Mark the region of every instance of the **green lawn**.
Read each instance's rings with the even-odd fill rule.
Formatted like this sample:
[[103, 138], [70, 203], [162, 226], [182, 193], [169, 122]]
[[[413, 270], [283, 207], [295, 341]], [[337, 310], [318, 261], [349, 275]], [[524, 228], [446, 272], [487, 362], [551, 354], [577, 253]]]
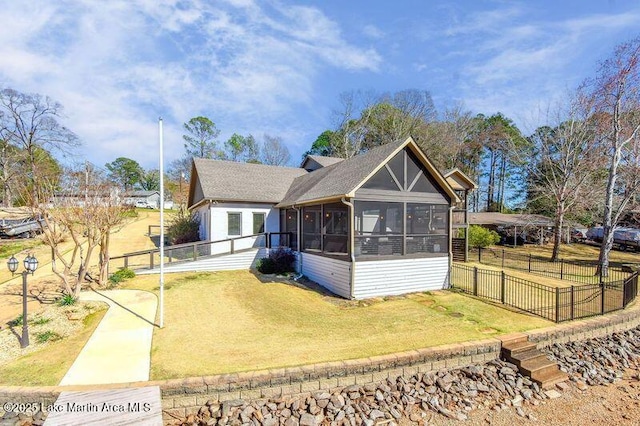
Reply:
[[[318, 362], [358, 358], [438, 345], [486, 338], [500, 334], [548, 326], [552, 323], [542, 319], [509, 311], [460, 294], [443, 291], [363, 302], [348, 302], [285, 283], [275, 282], [263, 283], [249, 271], [210, 273], [168, 274], [165, 279], [165, 329], [155, 329], [152, 353], [152, 379], [161, 379], [203, 375], [300, 365]], [[158, 276], [141, 276], [125, 283], [127, 287], [151, 290], [157, 293]]]

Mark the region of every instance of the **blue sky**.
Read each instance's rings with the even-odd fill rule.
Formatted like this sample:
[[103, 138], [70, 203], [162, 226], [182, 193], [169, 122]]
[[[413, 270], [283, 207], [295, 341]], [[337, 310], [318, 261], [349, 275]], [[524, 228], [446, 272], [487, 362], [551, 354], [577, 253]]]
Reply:
[[79, 135], [85, 145], [79, 156], [101, 166], [122, 155], [135, 159], [146, 168], [157, 168], [157, 117], [164, 118], [166, 162], [182, 155], [182, 123], [199, 114], [211, 118], [221, 131], [221, 142], [233, 133], [282, 136], [296, 162], [321, 132], [335, 126], [334, 110], [339, 109], [339, 93], [356, 89], [390, 92], [405, 89], [429, 90], [438, 108], [460, 102], [473, 113], [505, 113], [527, 133], [544, 121], [542, 111], [595, 71], [597, 61], [609, 56], [615, 45], [636, 36], [640, 27], [640, 2], [636, 0], [486, 1], [371, 0], [367, 1], [147, 0], [56, 0], [0, 0], [3, 21], [0, 27], [0, 86], [51, 96], [65, 105], [65, 124]]

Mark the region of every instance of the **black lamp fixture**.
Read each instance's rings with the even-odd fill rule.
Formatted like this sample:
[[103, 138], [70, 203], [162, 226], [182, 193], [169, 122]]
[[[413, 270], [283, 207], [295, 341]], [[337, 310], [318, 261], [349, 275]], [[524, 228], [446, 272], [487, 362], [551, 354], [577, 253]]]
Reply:
[[[22, 278], [23, 307], [22, 322], [22, 330], [21, 347], [25, 349], [29, 344], [27, 309], [27, 276], [29, 273], [33, 274], [38, 266], [38, 261], [36, 257], [30, 254], [23, 261], [24, 270], [21, 272]], [[12, 256], [7, 262], [7, 266], [9, 270], [13, 274], [17, 271], [19, 262], [14, 256]]]

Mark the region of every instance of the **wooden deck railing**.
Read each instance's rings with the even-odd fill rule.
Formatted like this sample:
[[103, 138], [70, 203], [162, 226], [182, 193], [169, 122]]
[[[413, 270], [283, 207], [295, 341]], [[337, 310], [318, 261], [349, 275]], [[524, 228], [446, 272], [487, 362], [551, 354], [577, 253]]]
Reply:
[[[169, 245], [164, 247], [164, 264], [187, 261], [194, 261], [201, 258], [235, 253], [239, 251], [258, 248], [291, 247], [292, 232], [272, 232], [255, 234], [213, 241], [201, 241], [176, 245]], [[152, 269], [160, 263], [159, 248], [150, 249], [127, 253], [123, 255], [111, 257], [109, 261], [109, 271], [119, 268], [142, 269]], [[251, 245], [239, 244], [239, 240], [256, 239]]]

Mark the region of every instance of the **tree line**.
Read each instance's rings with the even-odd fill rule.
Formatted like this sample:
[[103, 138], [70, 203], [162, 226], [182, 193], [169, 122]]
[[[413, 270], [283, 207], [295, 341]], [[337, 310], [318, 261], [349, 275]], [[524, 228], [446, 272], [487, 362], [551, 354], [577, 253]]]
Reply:
[[[600, 63], [596, 73], [549, 111], [547, 123], [525, 136], [512, 120], [500, 113], [490, 115], [474, 114], [460, 105], [452, 105], [438, 112], [428, 91], [410, 90], [381, 94], [353, 90], [342, 95], [335, 116], [335, 127], [319, 134], [306, 154], [351, 158], [374, 147], [412, 136], [440, 171], [458, 167], [479, 184], [479, 190], [472, 194], [470, 209], [477, 211], [522, 211], [545, 214], [555, 218], [557, 231], [569, 220], [588, 224], [601, 223], [605, 231], [599, 260], [605, 273], [613, 240], [613, 230], [628, 212], [638, 208], [640, 179], [640, 37], [617, 46], [610, 57]], [[18, 204], [29, 206], [33, 212], [51, 222], [45, 232], [45, 240], [54, 253], [53, 267], [69, 294], [76, 294], [87, 273], [92, 250], [98, 250], [100, 259], [99, 282], [105, 282], [109, 233], [122, 222], [122, 211], [99, 195], [116, 185], [124, 189], [156, 189], [159, 176], [156, 170], [145, 171], [133, 160], [123, 157], [105, 165], [106, 172], [89, 164], [63, 166], [58, 160], [70, 156], [80, 144], [79, 138], [62, 124], [63, 109], [60, 104], [45, 96], [4, 89], [0, 91], [0, 195], [3, 206]], [[234, 134], [223, 143], [218, 140], [220, 132], [210, 118], [199, 116], [184, 123], [184, 155], [169, 166], [169, 182], [176, 186], [188, 178], [192, 157], [284, 165], [292, 160], [280, 137], [265, 135], [260, 143], [251, 135]], [[57, 251], [65, 233], [70, 234], [76, 246], [70, 260]], [[63, 201], [70, 197], [55, 197], [61, 193], [83, 193], [85, 208]], [[555, 232], [553, 258], [557, 257], [561, 234]]]

